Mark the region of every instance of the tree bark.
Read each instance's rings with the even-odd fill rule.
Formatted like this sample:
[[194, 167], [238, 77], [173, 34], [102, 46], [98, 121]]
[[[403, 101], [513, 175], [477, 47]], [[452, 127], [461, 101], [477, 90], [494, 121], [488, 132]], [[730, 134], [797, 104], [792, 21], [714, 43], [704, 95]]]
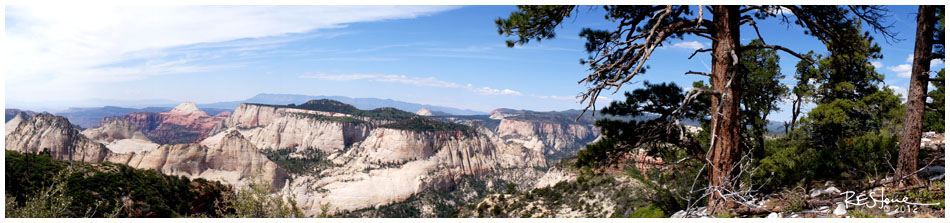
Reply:
[[709, 191], [710, 192], [707, 209], [709, 213], [715, 213], [731, 207], [735, 204], [722, 196], [733, 189], [731, 181], [733, 174], [733, 166], [738, 153], [738, 146], [740, 142], [739, 131], [739, 112], [740, 86], [732, 83], [737, 77], [737, 67], [739, 51], [739, 21], [740, 17], [739, 6], [714, 6], [713, 24], [715, 28], [713, 45], [711, 83], [714, 89], [722, 94], [712, 96], [711, 118], [712, 128], [711, 149], [707, 155], [711, 165], [708, 169]]
[[[918, 10], [917, 21], [916, 38], [914, 50], [914, 56], [910, 83], [908, 89], [904, 123], [903, 124], [903, 132], [900, 143], [900, 149], [897, 173], [898, 177], [902, 177], [914, 173], [917, 169], [917, 155], [920, 147], [923, 125], [922, 119], [925, 111], [927, 80], [929, 80], [929, 70], [934, 38], [935, 24], [937, 19], [935, 15], [935, 6], [921, 5]], [[912, 176], [907, 178], [912, 182], [917, 182], [917, 176]]]

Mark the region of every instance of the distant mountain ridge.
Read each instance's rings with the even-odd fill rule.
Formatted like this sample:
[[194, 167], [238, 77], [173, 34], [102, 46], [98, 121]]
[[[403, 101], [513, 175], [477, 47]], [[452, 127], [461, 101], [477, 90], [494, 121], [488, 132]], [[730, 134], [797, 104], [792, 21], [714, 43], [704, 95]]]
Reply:
[[430, 110], [443, 112], [455, 115], [484, 115], [489, 113], [467, 109], [461, 109], [442, 106], [428, 105], [394, 100], [390, 99], [370, 98], [354, 98], [342, 96], [316, 96], [293, 94], [275, 94], [263, 93], [242, 101], [221, 102], [206, 104], [198, 104], [198, 108], [212, 108], [233, 109], [242, 103], [272, 104], [276, 105], [297, 104], [301, 104], [311, 100], [322, 99], [329, 99], [352, 105], [359, 109], [368, 110], [385, 107], [390, 107], [399, 109], [405, 111], [417, 111], [423, 108], [427, 108]]
[[[55, 115], [66, 117], [73, 124], [79, 125], [84, 128], [89, 128], [94, 127], [103, 117], [118, 116], [122, 116], [137, 112], [145, 112], [149, 113], [166, 112], [171, 111], [175, 105], [167, 107], [147, 107], [139, 109], [113, 106], [82, 108], [70, 108], [64, 111], [55, 113]], [[203, 108], [201, 110], [209, 115], [215, 115], [224, 112], [230, 111], [233, 109]]]

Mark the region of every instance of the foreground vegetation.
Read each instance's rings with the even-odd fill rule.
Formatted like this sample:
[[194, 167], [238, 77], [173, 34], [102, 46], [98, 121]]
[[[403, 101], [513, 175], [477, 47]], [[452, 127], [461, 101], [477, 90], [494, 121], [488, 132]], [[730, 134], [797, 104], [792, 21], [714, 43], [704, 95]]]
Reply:
[[13, 218], [111, 217], [304, 217], [293, 199], [276, 193], [268, 183], [251, 179], [249, 185], [233, 190], [231, 186], [202, 179], [189, 179], [185, 177], [165, 175], [154, 170], [142, 170], [119, 164], [107, 163], [92, 164], [88, 163], [56, 160], [45, 154], [26, 154], [7, 150], [5, 156], [6, 216]]
[[215, 204], [231, 191], [230, 187], [217, 182], [212, 182], [201, 179], [192, 180], [182, 177], [165, 175], [153, 170], [140, 170], [124, 165], [108, 163], [93, 164], [56, 160], [47, 155], [35, 154], [24, 154], [7, 150], [5, 155], [6, 208], [7, 217], [173, 217], [196, 216], [217, 217]]

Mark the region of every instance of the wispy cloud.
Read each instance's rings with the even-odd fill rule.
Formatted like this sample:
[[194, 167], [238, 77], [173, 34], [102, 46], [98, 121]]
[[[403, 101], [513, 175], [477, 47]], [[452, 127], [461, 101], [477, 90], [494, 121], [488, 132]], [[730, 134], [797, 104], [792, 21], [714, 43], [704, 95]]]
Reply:
[[[221, 55], [208, 55], [207, 51], [225, 50], [229, 53], [252, 55], [251, 51], [267, 49], [302, 38], [329, 38], [349, 34], [335, 29], [346, 27], [351, 23], [411, 18], [428, 15], [455, 8], [438, 6], [307, 6], [124, 6], [72, 5], [68, 7], [30, 6], [15, 5], [6, 7], [6, 33], [4, 53], [7, 59], [6, 77], [8, 81], [20, 83], [70, 83], [71, 88], [83, 87], [81, 83], [139, 80], [149, 76], [221, 69], [221, 65], [203, 65], [201, 61]], [[34, 88], [38, 86], [21, 86], [16, 89]], [[29, 94], [32, 92], [15, 92], [19, 94]]]
[[905, 78], [909, 78], [911, 75], [911, 69], [912, 69], [910, 64], [900, 64], [902, 65], [892, 66], [888, 66], [887, 69], [895, 73], [896, 73], [897, 76]]
[[701, 43], [697, 41], [685, 41], [683, 42], [679, 42], [672, 45], [672, 47], [676, 48], [680, 48], [694, 50], [702, 48], [704, 45]]
[[929, 66], [933, 67], [931, 68], [939, 66], [945, 63], [943, 62], [945, 61], [938, 59], [934, 59], [932, 60], [931, 61], [931, 65]]
[[898, 94], [904, 103], [906, 103], [906, 99], [905, 95], [908, 91], [906, 87], [907, 86], [896, 86], [890, 85], [892, 86], [888, 86], [894, 93]]
[[872, 61], [871, 64], [876, 68], [874, 69], [879, 69], [883, 67], [885, 65], [879, 61]]
[[386, 74], [305, 74], [298, 77], [303, 78], [308, 78], [333, 81], [345, 81], [366, 80], [380, 82], [397, 83], [418, 86], [431, 87], [450, 88], [465, 89], [483, 95], [523, 96], [521, 92], [509, 89], [497, 89], [489, 87], [476, 87], [471, 84], [460, 84], [452, 82], [443, 81], [433, 77], [412, 77], [404, 75]]

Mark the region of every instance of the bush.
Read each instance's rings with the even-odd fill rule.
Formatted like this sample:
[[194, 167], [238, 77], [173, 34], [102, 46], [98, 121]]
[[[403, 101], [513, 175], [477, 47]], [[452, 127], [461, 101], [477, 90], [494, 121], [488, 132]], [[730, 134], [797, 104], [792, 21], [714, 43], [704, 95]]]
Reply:
[[[277, 193], [271, 194], [271, 184], [261, 179], [252, 178], [248, 181], [252, 183], [239, 189], [225, 198], [223, 210], [219, 210], [219, 214], [226, 217], [255, 218], [289, 218], [304, 217], [295, 200], [290, 197], [285, 197], [281, 194]], [[328, 208], [330, 207], [324, 204], [324, 207]]]
[[637, 209], [628, 217], [635, 218], [664, 218], [668, 217], [663, 211], [663, 210], [658, 207], [654, 205], [648, 205], [648, 206]]
[[386, 128], [406, 130], [417, 131], [458, 131], [465, 134], [468, 134], [474, 131], [471, 127], [464, 125], [453, 123], [444, 122], [424, 117], [419, 116], [387, 124], [380, 126], [382, 128]]
[[845, 138], [840, 145], [829, 148], [821, 148], [799, 140], [789, 138], [766, 141], [765, 157], [759, 161], [756, 171], [753, 175], [753, 182], [758, 185], [762, 185], [765, 190], [774, 189], [784, 185], [792, 185], [803, 180], [822, 178], [838, 178], [844, 175], [853, 179], [858, 179], [864, 177], [881, 177], [889, 172], [888, 166], [896, 165], [899, 137], [886, 129], [882, 129], [854, 137]]
[[47, 155], [23, 154], [13, 151], [6, 151], [6, 165], [5, 181], [9, 207], [47, 207], [42, 202], [56, 201], [49, 204], [68, 206], [67, 211], [56, 211], [63, 217], [147, 217], [216, 216], [214, 203], [222, 198], [222, 194], [230, 190], [227, 186], [214, 182], [210, 182], [202, 179], [190, 180], [184, 177], [164, 175], [154, 170], [141, 170], [124, 165], [108, 163], [91, 164], [78, 162], [54, 160]]
[[69, 217], [69, 208], [73, 198], [66, 195], [66, 185], [64, 177], [70, 174], [68, 171], [63, 171], [52, 180], [52, 184], [47, 187], [43, 188], [37, 193], [32, 195], [25, 201], [23, 205], [17, 205], [15, 198], [7, 196], [6, 201], [6, 217], [15, 218], [60, 218]]

